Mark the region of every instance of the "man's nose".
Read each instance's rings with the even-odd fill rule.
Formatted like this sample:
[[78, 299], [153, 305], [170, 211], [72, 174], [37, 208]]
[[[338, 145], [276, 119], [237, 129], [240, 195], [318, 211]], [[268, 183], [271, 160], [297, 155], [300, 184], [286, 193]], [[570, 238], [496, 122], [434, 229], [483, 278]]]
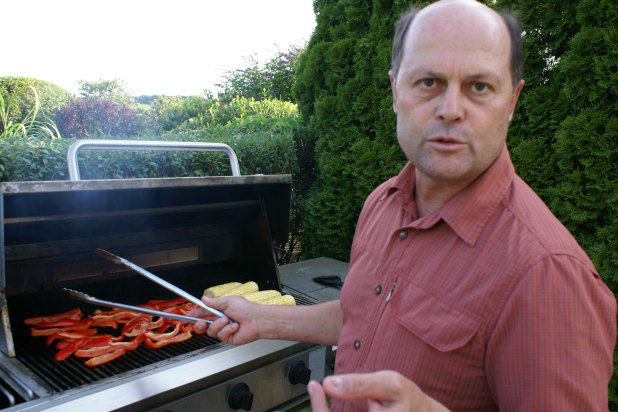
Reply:
[[441, 97], [438, 101], [438, 105], [436, 108], [436, 115], [439, 119], [448, 123], [456, 122], [464, 118], [464, 111], [462, 101], [463, 96], [461, 94], [459, 88], [449, 85], [444, 91]]

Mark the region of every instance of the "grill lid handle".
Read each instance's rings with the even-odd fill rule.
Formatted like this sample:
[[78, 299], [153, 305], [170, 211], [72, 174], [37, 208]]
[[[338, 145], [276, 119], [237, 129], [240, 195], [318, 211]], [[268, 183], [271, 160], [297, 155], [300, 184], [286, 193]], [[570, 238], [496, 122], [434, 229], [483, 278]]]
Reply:
[[67, 161], [70, 181], [80, 181], [80, 177], [77, 160], [77, 154], [80, 149], [84, 147], [99, 149], [114, 149], [118, 150], [133, 149], [188, 151], [215, 152], [223, 152], [227, 154], [230, 162], [232, 176], [240, 176], [239, 163], [236, 155], [233, 149], [228, 145], [221, 143], [191, 142], [167, 141], [152, 141], [120, 140], [87, 139], [74, 142], [69, 148], [67, 154]]

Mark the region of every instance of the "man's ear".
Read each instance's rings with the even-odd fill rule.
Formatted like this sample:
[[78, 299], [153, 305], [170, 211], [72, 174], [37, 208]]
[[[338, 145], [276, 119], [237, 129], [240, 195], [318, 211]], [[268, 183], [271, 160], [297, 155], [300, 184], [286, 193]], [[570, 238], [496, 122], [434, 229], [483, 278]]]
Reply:
[[396, 114], [397, 112], [397, 103], [396, 84], [396, 79], [393, 75], [392, 69], [390, 72], [389, 70], [389, 75], [391, 86], [393, 102], [393, 110]]
[[512, 101], [510, 107], [509, 118], [509, 122], [512, 120], [515, 108], [520, 95], [522, 89], [525, 83], [523, 79], [518, 82], [518, 83], [514, 91]]

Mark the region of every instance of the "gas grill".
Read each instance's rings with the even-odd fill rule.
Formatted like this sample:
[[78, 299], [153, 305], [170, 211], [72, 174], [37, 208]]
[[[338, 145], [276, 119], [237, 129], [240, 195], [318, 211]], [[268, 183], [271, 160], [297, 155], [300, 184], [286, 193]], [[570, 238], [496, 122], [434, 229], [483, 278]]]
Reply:
[[[190, 340], [154, 350], [142, 346], [107, 364], [92, 368], [84, 365], [83, 360], [71, 357], [61, 362], [54, 361], [55, 348], [46, 345], [44, 338], [30, 336], [30, 328], [22, 323], [28, 317], [52, 314], [80, 307], [85, 314], [91, 314], [96, 307], [79, 304], [67, 298], [61, 288], [73, 288], [103, 299], [137, 305], [152, 299], [169, 299], [177, 297], [156, 284], [96, 256], [93, 250], [102, 248], [125, 257], [198, 297], [207, 287], [232, 281], [256, 281], [261, 289], [282, 289], [273, 244], [284, 242], [288, 238], [291, 179], [290, 175], [250, 176], [34, 182], [5, 182], [0, 185], [0, 300], [1, 315], [0, 344], [0, 398], [7, 398], [0, 408], [17, 404], [7, 411], [38, 410], [148, 410], [171, 411], [200, 410], [264, 410], [288, 408], [306, 399], [306, 383], [309, 378], [321, 379], [326, 372], [327, 347], [287, 341], [259, 341], [239, 346], [226, 345], [205, 335], [194, 335]], [[298, 304], [313, 304], [313, 300], [293, 292]], [[233, 172], [235, 156], [230, 155]]]

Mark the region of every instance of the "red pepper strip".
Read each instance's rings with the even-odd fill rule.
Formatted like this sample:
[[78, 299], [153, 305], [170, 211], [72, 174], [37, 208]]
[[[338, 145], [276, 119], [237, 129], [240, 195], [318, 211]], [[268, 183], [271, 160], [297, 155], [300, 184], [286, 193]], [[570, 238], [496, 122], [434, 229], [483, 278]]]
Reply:
[[52, 322], [64, 319], [80, 320], [82, 317], [82, 312], [80, 308], [76, 308], [65, 312], [52, 315], [36, 317], [29, 318], [24, 320], [24, 323], [28, 325], [35, 325], [44, 322]]
[[68, 319], [62, 319], [57, 321], [49, 322], [42, 322], [35, 325], [35, 327], [39, 329], [50, 328], [55, 328], [59, 327], [63, 328], [72, 327], [78, 327], [78, 328], [83, 326], [85, 328], [89, 327], [92, 323], [91, 319], [76, 320]]
[[181, 322], [176, 322], [175, 328], [170, 332], [157, 334], [158, 333], [148, 332], [146, 333], [146, 337], [152, 340], [157, 341], [168, 339], [173, 337], [177, 335], [180, 331], [181, 326]]
[[112, 347], [111, 343], [103, 346], [98, 346], [86, 349], [82, 349], [75, 351], [74, 355], [79, 358], [89, 358], [99, 356], [116, 350], [119, 348]]
[[59, 328], [41, 329], [31, 328], [31, 336], [50, 336], [55, 334], [63, 330], [63, 328]]
[[86, 338], [85, 344], [79, 349], [87, 349], [95, 347], [107, 345], [111, 343], [114, 336], [110, 335], [101, 335], [99, 336], [90, 337]]
[[89, 336], [95, 335], [98, 331], [95, 329], [86, 329], [75, 331], [69, 331], [62, 329], [60, 331], [55, 334], [60, 338], [73, 339], [77, 339]]
[[78, 339], [71, 343], [65, 348], [56, 353], [54, 357], [55, 361], [62, 361], [64, 360], [77, 350], [81, 348], [88, 340], [83, 338], [82, 339]]
[[144, 339], [143, 334], [138, 336], [131, 341], [125, 342], [113, 342], [113, 340], [107, 344], [89, 348], [83, 348], [75, 352], [75, 356], [81, 358], [87, 358], [99, 356], [107, 353], [115, 351], [119, 349], [127, 350], [131, 350], [136, 349], [139, 345]]
[[101, 318], [93, 319], [93, 322], [91, 326], [100, 327], [106, 327], [117, 328], [117, 322], [112, 318], [114, 317], [105, 317], [108, 319]]
[[121, 356], [125, 354], [125, 349], [120, 349], [113, 352], [102, 355], [92, 358], [85, 362], [85, 365], [91, 367], [103, 364], [108, 362]]
[[136, 327], [127, 332], [126, 331], [123, 335], [127, 337], [135, 337], [140, 335], [146, 332], [149, 323], [147, 320], [143, 320], [145, 321], [141, 323]]
[[192, 336], [191, 332], [187, 332], [189, 331], [179, 334], [171, 338], [166, 340], [162, 340], [155, 342], [147, 338], [145, 341], [146, 346], [152, 349], [157, 349], [170, 344], [175, 343], [182, 342], [187, 340], [191, 338]]
[[154, 322], [150, 322], [148, 325], [147, 330], [150, 330], [162, 327], [166, 322], [166, 319], [164, 318], [159, 318], [158, 320]]
[[177, 314], [183, 314], [180, 307], [178, 306], [172, 306], [174, 307], [170, 307], [162, 310], [165, 312]]
[[150, 323], [152, 316], [146, 315], [141, 315], [134, 318], [130, 321], [126, 323], [121, 332], [123, 334], [124, 334], [137, 327], [140, 327], [142, 323], [147, 322], [145, 323]]
[[73, 342], [76, 340], [74, 339], [68, 339], [66, 340], [60, 340], [60, 341], [56, 343], [55, 348], [59, 350], [65, 349], [68, 346]]
[[144, 334], [141, 334], [135, 338], [131, 341], [127, 342], [112, 342], [110, 343], [111, 347], [118, 349], [131, 350], [135, 350], [144, 339], [145, 339]]

